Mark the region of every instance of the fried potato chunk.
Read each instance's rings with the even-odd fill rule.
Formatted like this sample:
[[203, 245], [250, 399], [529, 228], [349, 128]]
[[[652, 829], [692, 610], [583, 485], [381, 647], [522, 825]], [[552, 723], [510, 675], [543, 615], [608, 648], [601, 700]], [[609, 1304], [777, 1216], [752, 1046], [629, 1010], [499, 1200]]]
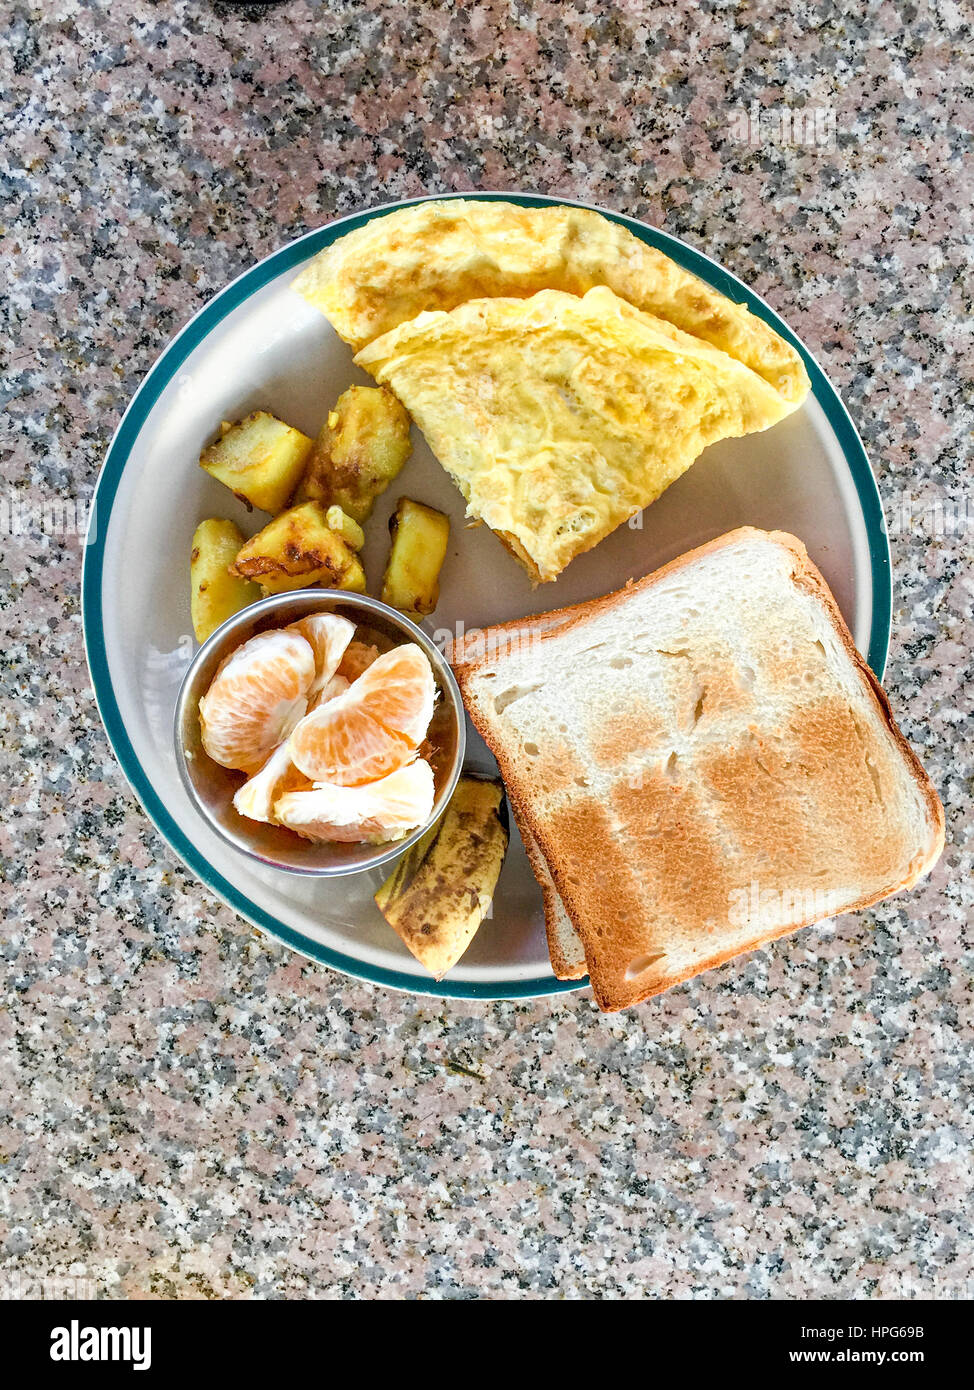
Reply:
[[383, 582], [381, 600], [417, 621], [435, 610], [439, 596], [439, 574], [445, 558], [449, 535], [449, 519], [444, 513], [405, 497], [400, 499], [390, 522], [392, 544]]
[[388, 388], [352, 386], [342, 394], [316, 441], [294, 501], [316, 500], [327, 506], [337, 505], [357, 523], [362, 523], [370, 514], [375, 500], [398, 474], [411, 453], [410, 422], [405, 410]]
[[291, 508], [283, 512], [241, 548], [231, 569], [233, 575], [258, 582], [266, 594], [316, 586], [365, 592], [365, 577], [361, 562], [338, 533], [329, 527], [324, 506], [312, 501]]
[[244, 536], [233, 522], [225, 519], [212, 518], [201, 521], [193, 535], [190, 563], [192, 623], [197, 640], [202, 643], [232, 615], [260, 599], [261, 593], [257, 586], [228, 572], [244, 542]]
[[199, 461], [202, 468], [228, 487], [250, 507], [274, 514], [286, 506], [303, 473], [314, 443], [309, 437], [266, 412], [257, 411], [235, 425], [225, 425], [220, 439], [203, 451]]

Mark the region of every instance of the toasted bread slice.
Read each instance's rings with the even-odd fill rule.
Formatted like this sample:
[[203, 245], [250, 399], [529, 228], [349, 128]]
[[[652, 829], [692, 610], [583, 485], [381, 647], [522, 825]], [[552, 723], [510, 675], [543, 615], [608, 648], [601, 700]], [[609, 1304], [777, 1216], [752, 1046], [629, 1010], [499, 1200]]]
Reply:
[[799, 404], [810, 387], [799, 352], [746, 307], [727, 298], [615, 221], [593, 210], [566, 205], [527, 208], [505, 200], [428, 200], [375, 219], [342, 237], [316, 256], [294, 281], [294, 289], [324, 313], [340, 335], [357, 350], [424, 311], [453, 309], [470, 300], [492, 297], [527, 297], [549, 288], [580, 296], [596, 286], [607, 286], [621, 298], [729, 354], [762, 377], [788, 402]]
[[623, 590], [557, 615], [471, 636], [454, 651], [455, 668], [471, 718], [497, 757], [518, 818], [534, 836], [584, 949], [596, 1000], [607, 1011], [627, 1007], [787, 932], [840, 912], [857, 910], [913, 884], [935, 864], [944, 843], [944, 816], [936, 793], [893, 719], [885, 694], [857, 651], [825, 582], [799, 541], [790, 535], [743, 528], [709, 543]]

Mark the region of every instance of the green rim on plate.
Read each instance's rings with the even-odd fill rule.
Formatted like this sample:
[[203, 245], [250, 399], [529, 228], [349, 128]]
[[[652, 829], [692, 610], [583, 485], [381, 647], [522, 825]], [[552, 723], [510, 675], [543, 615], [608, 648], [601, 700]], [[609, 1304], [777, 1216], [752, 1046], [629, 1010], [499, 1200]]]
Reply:
[[[148, 373], [131, 402], [113, 438], [95, 490], [83, 568], [82, 605], [86, 651], [97, 704], [111, 744], [125, 776], [157, 830], [197, 877], [251, 924], [313, 960], [356, 978], [420, 995], [474, 999], [513, 999], [545, 996], [581, 989], [588, 981], [560, 981], [551, 976], [501, 983], [434, 981], [368, 964], [327, 948], [275, 919], [214, 870], [164, 807], [140, 763], [123, 724], [110, 677], [102, 622], [103, 572], [108, 519], [129, 454], [157, 400], [186, 359], [227, 315], [283, 272], [296, 267], [340, 237], [371, 220], [427, 198], [416, 198], [346, 217], [303, 236], [249, 269], [206, 304], [173, 340]], [[872, 616], [866, 659], [881, 679], [888, 651], [892, 601], [889, 546], [878, 488], [861, 441], [844, 404], [810, 353], [773, 310], [741, 281], [704, 255], [665, 233], [626, 216], [595, 208], [730, 298], [744, 303], [800, 352], [810, 378], [812, 393], [824, 412], [846, 459], [859, 499], [868, 538], [872, 586]], [[498, 192], [430, 195], [437, 198], [501, 199], [525, 206], [552, 204], [592, 205], [544, 195], [518, 195]]]

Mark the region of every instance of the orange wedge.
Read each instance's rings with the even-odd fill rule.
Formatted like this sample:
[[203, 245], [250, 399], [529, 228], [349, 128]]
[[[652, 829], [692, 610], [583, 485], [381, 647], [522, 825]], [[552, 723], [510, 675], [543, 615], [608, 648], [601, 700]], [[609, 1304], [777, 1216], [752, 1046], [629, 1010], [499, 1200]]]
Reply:
[[351, 787], [382, 778], [411, 761], [432, 717], [436, 689], [430, 661], [416, 644], [405, 644], [377, 658], [345, 693], [313, 709], [295, 728], [288, 745], [294, 765], [311, 780]]
[[275, 801], [288, 792], [308, 789], [311, 784], [293, 765], [286, 742], [274, 750], [262, 768], [237, 790], [233, 799], [233, 805], [239, 814], [250, 819], [266, 823], [276, 823], [274, 808]]
[[277, 801], [274, 810], [278, 822], [307, 839], [320, 842], [383, 843], [400, 839], [429, 819], [434, 803], [434, 779], [432, 769], [425, 760], [417, 760], [377, 781], [362, 786], [316, 785], [310, 790], [287, 793]]
[[347, 619], [335, 614], [313, 614], [290, 625], [288, 631], [297, 632], [307, 640], [311, 646], [315, 657], [316, 673], [309, 692], [309, 699], [313, 699], [333, 678], [354, 635], [355, 625]]
[[222, 766], [251, 773], [258, 771], [278, 745], [285, 741], [307, 710], [308, 692], [315, 677], [315, 655], [309, 642], [297, 632], [283, 630], [260, 633], [242, 645], [223, 664], [199, 704], [202, 745], [209, 756]]
[[353, 684], [344, 694], [317, 706], [296, 726], [289, 742], [290, 755], [296, 766], [313, 781], [348, 786], [360, 785], [380, 778], [411, 761], [415, 752], [410, 743], [375, 719], [356, 699]]
[[413, 643], [406, 643], [379, 656], [353, 684], [351, 690], [371, 715], [389, 729], [404, 737], [413, 747], [418, 747], [424, 738], [432, 717], [436, 693], [435, 681], [429, 660], [420, 647]]

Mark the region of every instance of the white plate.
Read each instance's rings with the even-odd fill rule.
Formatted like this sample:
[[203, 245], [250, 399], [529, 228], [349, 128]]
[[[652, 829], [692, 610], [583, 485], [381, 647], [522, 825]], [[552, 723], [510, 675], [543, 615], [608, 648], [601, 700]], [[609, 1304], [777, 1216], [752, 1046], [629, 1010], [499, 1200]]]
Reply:
[[[219, 422], [262, 407], [314, 436], [340, 392], [352, 382], [369, 382], [325, 319], [288, 289], [299, 267], [338, 236], [393, 209], [387, 207], [341, 220], [295, 241], [248, 271], [207, 305], [172, 342], [142, 384], [119, 428], [100, 476], [84, 565], [84, 623], [89, 662], [101, 714], [122, 768], [154, 823], [187, 865], [229, 904], [263, 930], [315, 959], [351, 974], [418, 993], [467, 997], [524, 997], [580, 987], [555, 981], [547, 957], [539, 892], [515, 833], [489, 918], [447, 981], [432, 982], [382, 920], [371, 899], [381, 872], [333, 882], [297, 879], [240, 858], [199, 819], [180, 782], [172, 753], [171, 730], [176, 692], [194, 646], [190, 621], [188, 559], [193, 529], [205, 515], [229, 515], [249, 534], [263, 524], [195, 464]], [[556, 583], [532, 590], [523, 571], [486, 528], [465, 530], [461, 497], [414, 429], [414, 454], [396, 485], [376, 504], [364, 557], [372, 592], [380, 579], [388, 542], [385, 522], [403, 492], [450, 513], [452, 529], [439, 606], [429, 630], [481, 626], [602, 594], [742, 523], [791, 531], [801, 538], [830, 583], [860, 648], [881, 676], [887, 650], [890, 610], [889, 553], [876, 486], [860, 441], [836, 393], [803, 347], [813, 390], [802, 409], [766, 433], [715, 445], [642, 516], [642, 529], [623, 527], [573, 564]], [[790, 341], [802, 346], [762, 300], [701, 253], [630, 218], [616, 217], [633, 232], [766, 319]], [[471, 728], [468, 765], [492, 769], [491, 757]], [[499, 194], [485, 195], [533, 205], [567, 200]]]

